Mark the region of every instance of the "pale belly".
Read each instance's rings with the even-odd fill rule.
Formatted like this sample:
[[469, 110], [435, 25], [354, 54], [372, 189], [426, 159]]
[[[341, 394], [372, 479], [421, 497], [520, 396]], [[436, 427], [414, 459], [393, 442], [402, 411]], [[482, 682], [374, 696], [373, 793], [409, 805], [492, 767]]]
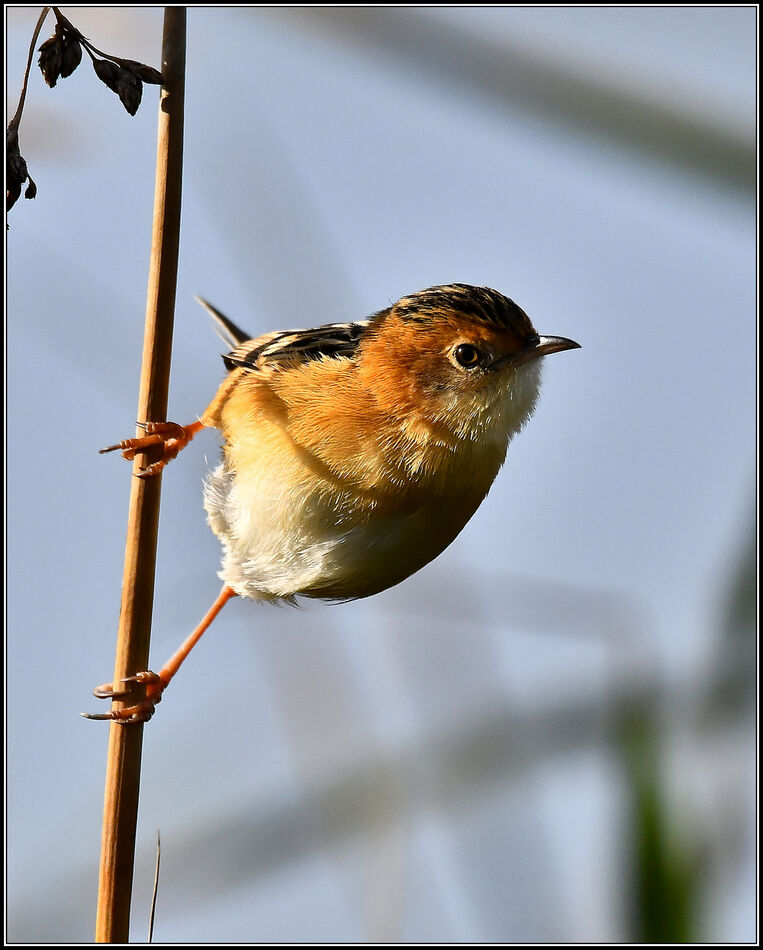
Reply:
[[274, 474], [263, 471], [246, 481], [225, 470], [222, 463], [210, 476], [205, 489], [205, 505], [211, 526], [224, 546], [221, 578], [239, 595], [259, 600], [292, 599], [297, 596], [336, 600], [365, 597], [395, 585], [435, 558], [453, 541], [478, 506], [485, 492], [456, 506], [437, 496], [425, 497], [407, 508], [382, 514], [367, 508], [354, 510], [349, 497], [322, 492], [291, 494]]

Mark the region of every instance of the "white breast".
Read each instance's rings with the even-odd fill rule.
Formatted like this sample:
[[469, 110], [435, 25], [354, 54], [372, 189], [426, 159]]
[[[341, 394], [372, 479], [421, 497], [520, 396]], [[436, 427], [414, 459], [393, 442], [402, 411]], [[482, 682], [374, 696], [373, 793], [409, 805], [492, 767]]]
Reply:
[[293, 599], [295, 595], [333, 599], [365, 597], [398, 583], [434, 558], [456, 537], [480, 501], [476, 499], [469, 511], [454, 511], [444, 499], [432, 498], [430, 502], [404, 512], [385, 514], [354, 511], [348, 498], [316, 494], [307, 497], [290, 493], [272, 471], [263, 470], [245, 479], [226, 470], [224, 462], [210, 476], [205, 487], [205, 505], [210, 525], [223, 544], [224, 554], [220, 578], [241, 596], [262, 600]]

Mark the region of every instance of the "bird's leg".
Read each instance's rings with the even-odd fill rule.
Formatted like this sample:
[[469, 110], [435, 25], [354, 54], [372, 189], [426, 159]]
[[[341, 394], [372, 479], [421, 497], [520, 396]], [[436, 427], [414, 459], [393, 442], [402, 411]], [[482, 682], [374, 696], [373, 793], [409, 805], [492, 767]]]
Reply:
[[163, 449], [162, 457], [136, 473], [137, 477], [147, 477], [157, 474], [182, 450], [205, 425], [201, 420], [185, 426], [172, 422], [138, 422], [137, 425], [145, 430], [146, 436], [124, 440], [100, 450], [99, 454], [120, 450], [125, 459], [132, 460], [136, 454], [142, 453], [154, 446], [161, 445]]
[[145, 694], [143, 699], [135, 704], [112, 710], [107, 713], [96, 714], [82, 713], [85, 718], [99, 720], [111, 720], [123, 724], [147, 722], [153, 715], [156, 705], [161, 701], [163, 692], [195, 645], [217, 616], [225, 604], [237, 594], [229, 587], [224, 585], [217, 599], [199, 624], [158, 673], [148, 670], [126, 677], [117, 683], [108, 683], [97, 686], [93, 691], [96, 698], [111, 699], [124, 699], [131, 691], [129, 683], [145, 684]]

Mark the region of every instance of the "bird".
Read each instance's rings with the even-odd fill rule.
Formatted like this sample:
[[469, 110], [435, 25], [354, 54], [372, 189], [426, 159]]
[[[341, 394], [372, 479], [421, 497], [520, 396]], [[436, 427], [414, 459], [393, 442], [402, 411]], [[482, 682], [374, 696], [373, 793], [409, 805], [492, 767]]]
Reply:
[[364, 320], [268, 333], [253, 339], [203, 298], [197, 298], [212, 316], [229, 350], [222, 356], [227, 374], [208, 408], [190, 425], [162, 422], [140, 423], [146, 435], [109, 445], [100, 452], [120, 451], [127, 460], [156, 446], [163, 455], [137, 473], [141, 477], [155, 477], [202, 429], [217, 428], [222, 436], [222, 459], [206, 481], [203, 498], [209, 525], [222, 544], [222, 590], [206, 616], [158, 674], [148, 670], [93, 690], [100, 699], [121, 699], [142, 683], [145, 698], [107, 713], [82, 715], [126, 724], [147, 721], [184, 659], [223, 607], [234, 596], [260, 601], [296, 603], [299, 597], [338, 603], [372, 596], [407, 579], [438, 556], [456, 538], [482, 503], [504, 462], [509, 443], [531, 418], [539, 397], [543, 356], [580, 347], [570, 338], [538, 334], [526, 312], [511, 299], [488, 287], [454, 283], [434, 286], [403, 297]]

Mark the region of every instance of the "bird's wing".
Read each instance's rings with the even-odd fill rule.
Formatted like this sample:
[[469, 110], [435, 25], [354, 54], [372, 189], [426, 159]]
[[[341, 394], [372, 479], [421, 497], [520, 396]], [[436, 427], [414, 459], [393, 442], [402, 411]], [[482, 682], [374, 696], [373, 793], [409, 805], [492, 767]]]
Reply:
[[232, 347], [231, 351], [223, 355], [223, 360], [228, 370], [240, 367], [258, 370], [287, 363], [292, 366], [299, 363], [321, 358], [351, 357], [356, 354], [361, 337], [372, 320], [324, 325], [311, 329], [302, 329], [271, 332], [254, 340], [204, 299], [196, 298], [215, 319], [218, 333], [226, 343]]
[[307, 330], [290, 330], [273, 333], [241, 344], [223, 358], [229, 367], [242, 366], [256, 369], [287, 363], [291, 366], [311, 360], [322, 358], [353, 357], [356, 353], [361, 338], [370, 321], [330, 324]]

